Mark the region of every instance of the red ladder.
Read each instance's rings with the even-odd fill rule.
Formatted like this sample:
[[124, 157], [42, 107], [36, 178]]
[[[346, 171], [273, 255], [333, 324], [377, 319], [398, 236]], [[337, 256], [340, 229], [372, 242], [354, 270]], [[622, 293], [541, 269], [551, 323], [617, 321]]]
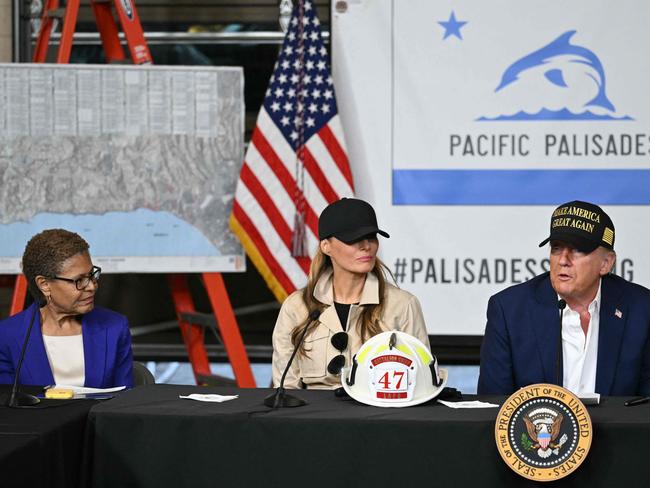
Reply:
[[[152, 59], [140, 22], [135, 5], [132, 0], [90, 0], [91, 5], [102, 41], [107, 63], [117, 63], [126, 61], [124, 52], [120, 44], [118, 29], [111, 7], [116, 11], [134, 64], [152, 64]], [[46, 0], [43, 10], [40, 28], [33, 57], [33, 62], [46, 62], [50, 45], [50, 41], [53, 30], [62, 22], [60, 43], [56, 57], [56, 63], [67, 64], [69, 61], [79, 8], [81, 0], [67, 0], [65, 8], [60, 6], [60, 0]]]

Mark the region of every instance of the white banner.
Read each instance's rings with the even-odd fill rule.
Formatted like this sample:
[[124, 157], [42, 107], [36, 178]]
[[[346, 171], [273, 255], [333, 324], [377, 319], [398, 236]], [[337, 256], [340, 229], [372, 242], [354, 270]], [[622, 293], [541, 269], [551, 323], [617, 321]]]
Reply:
[[375, 204], [381, 226], [393, 236], [381, 242], [380, 254], [396, 275], [399, 285], [416, 294], [422, 302], [430, 334], [483, 334], [488, 296], [548, 269], [547, 250], [536, 247], [548, 235], [551, 212], [558, 204], [577, 199], [598, 203], [610, 214], [616, 227], [617, 273], [629, 280], [650, 285], [650, 260], [645, 249], [650, 233], [644, 226], [650, 215], [650, 98], [645, 95], [650, 81], [650, 59], [646, 54], [650, 33], [645, 25], [650, 5], [639, 0], [615, 2], [585, 0], [564, 2], [499, 0], [495, 1], [360, 0], [334, 3], [332, 15], [334, 77], [358, 195]]

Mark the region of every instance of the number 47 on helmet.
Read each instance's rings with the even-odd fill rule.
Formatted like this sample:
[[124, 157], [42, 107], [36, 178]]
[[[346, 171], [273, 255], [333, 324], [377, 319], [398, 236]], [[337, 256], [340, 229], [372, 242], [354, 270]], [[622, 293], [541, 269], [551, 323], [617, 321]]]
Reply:
[[434, 398], [442, 391], [447, 381], [447, 370], [438, 367], [437, 360], [423, 343], [416, 338], [403, 332], [391, 331], [375, 335], [363, 345], [353, 359], [351, 367], [342, 370], [342, 383], [345, 390], [350, 396], [361, 403], [382, 407], [405, 407], [421, 404]]

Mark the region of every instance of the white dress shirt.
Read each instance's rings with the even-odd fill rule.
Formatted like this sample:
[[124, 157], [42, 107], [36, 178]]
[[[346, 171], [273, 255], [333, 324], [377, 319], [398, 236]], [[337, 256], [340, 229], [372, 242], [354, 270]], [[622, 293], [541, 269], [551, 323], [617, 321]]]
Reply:
[[599, 314], [601, 298], [601, 286], [600, 282], [597, 294], [588, 307], [590, 318], [589, 325], [586, 336], [581, 326], [579, 313], [573, 310], [567, 305], [564, 311], [562, 322], [563, 381], [563, 386], [575, 394], [588, 393], [595, 393], [598, 349], [599, 327]]
[[51, 336], [43, 335], [44, 343], [48, 359], [56, 385], [80, 386], [84, 386], [85, 378], [85, 366], [83, 344], [83, 336], [80, 334], [71, 336]]

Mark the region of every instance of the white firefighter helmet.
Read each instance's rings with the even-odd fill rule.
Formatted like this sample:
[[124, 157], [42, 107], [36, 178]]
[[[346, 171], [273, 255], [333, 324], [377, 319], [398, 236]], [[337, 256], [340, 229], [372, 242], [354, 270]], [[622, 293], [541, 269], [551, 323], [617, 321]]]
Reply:
[[447, 370], [438, 368], [437, 360], [423, 343], [411, 335], [398, 331], [389, 331], [378, 334], [364, 343], [352, 360], [352, 365], [342, 370], [342, 384], [346, 392], [357, 401], [370, 405], [382, 407], [406, 407], [426, 402], [438, 395], [447, 382]]

